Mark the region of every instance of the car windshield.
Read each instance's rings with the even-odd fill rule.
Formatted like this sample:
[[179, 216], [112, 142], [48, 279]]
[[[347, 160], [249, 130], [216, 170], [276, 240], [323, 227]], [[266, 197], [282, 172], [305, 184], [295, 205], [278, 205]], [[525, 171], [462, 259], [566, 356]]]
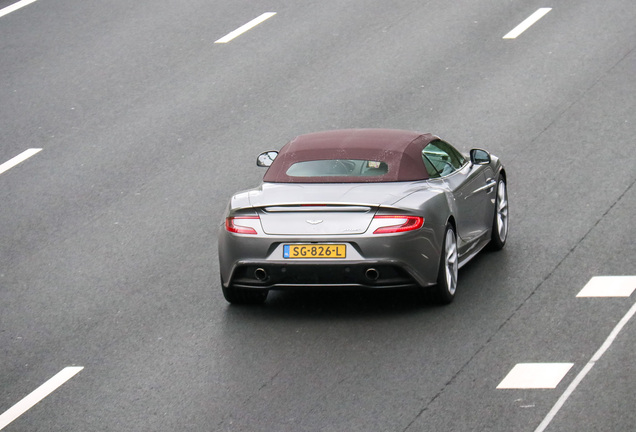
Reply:
[[287, 169], [286, 175], [290, 177], [304, 177], [308, 178], [315, 177], [365, 177], [382, 176], [388, 173], [388, 166], [386, 162], [378, 161], [351, 159], [333, 159], [329, 160], [316, 160], [296, 162]]

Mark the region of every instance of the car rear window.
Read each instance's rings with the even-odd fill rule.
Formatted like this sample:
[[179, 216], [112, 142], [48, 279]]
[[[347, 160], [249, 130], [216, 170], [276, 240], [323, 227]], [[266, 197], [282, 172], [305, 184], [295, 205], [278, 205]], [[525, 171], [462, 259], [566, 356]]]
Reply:
[[292, 164], [287, 170], [286, 175], [290, 177], [301, 177], [305, 178], [322, 177], [367, 177], [382, 176], [388, 173], [388, 164], [383, 161], [364, 160], [354, 159], [331, 159], [329, 160], [314, 160], [297, 162]]

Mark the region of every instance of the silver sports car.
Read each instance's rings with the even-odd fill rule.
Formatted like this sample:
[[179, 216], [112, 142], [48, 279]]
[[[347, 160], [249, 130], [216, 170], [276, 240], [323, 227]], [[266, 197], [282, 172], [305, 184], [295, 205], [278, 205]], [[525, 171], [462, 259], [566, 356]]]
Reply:
[[354, 129], [321, 132], [298, 136], [279, 151], [268, 151], [258, 156], [257, 166], [268, 167], [260, 187], [235, 194], [231, 199], [218, 238], [221, 283], [224, 296], [229, 303], [263, 303], [270, 290], [315, 287], [395, 288], [412, 287], [441, 303], [450, 303], [456, 294], [458, 270], [487, 245], [496, 250], [505, 246], [508, 230], [508, 203], [505, 171], [498, 158], [481, 149], [474, 149], [466, 156], [437, 136], [408, 131], [381, 129]]

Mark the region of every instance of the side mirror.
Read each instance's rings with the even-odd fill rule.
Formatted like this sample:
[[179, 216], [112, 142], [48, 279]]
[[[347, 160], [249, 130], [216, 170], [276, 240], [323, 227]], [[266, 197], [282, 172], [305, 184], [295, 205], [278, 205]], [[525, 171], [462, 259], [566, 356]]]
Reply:
[[470, 152], [470, 160], [473, 165], [485, 165], [490, 163], [491, 159], [490, 155], [487, 151], [480, 149], [472, 149]]
[[257, 159], [257, 166], [262, 167], [267, 167], [271, 166], [271, 165], [276, 157], [277, 157], [278, 153], [277, 151], [268, 151], [260, 154]]

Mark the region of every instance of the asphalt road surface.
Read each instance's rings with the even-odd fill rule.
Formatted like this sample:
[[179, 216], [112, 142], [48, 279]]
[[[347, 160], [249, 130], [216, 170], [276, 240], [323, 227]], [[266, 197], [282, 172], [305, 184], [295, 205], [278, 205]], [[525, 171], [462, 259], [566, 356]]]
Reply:
[[[0, 429], [8, 431], [636, 431], [636, 331], [634, 279], [599, 276], [636, 276], [636, 7], [632, 0], [495, 1], [319, 1], [39, 0], [0, 15], [0, 207]], [[402, 128], [438, 134], [463, 150], [482, 146], [502, 158], [509, 175], [511, 232], [504, 251], [482, 254], [459, 272], [458, 296], [451, 306], [417, 305], [409, 292], [273, 293], [263, 307], [234, 307], [224, 302], [219, 285], [216, 237], [227, 200], [233, 192], [257, 185], [263, 173], [254, 163], [259, 151], [277, 149], [299, 133], [350, 127]], [[276, 14], [224, 44], [215, 42], [268, 11]], [[514, 39], [503, 37], [541, 8], [552, 8]], [[578, 295], [589, 281], [603, 297]], [[515, 376], [528, 368], [539, 374]], [[15, 3], [1, 0], [1, 9]]]

